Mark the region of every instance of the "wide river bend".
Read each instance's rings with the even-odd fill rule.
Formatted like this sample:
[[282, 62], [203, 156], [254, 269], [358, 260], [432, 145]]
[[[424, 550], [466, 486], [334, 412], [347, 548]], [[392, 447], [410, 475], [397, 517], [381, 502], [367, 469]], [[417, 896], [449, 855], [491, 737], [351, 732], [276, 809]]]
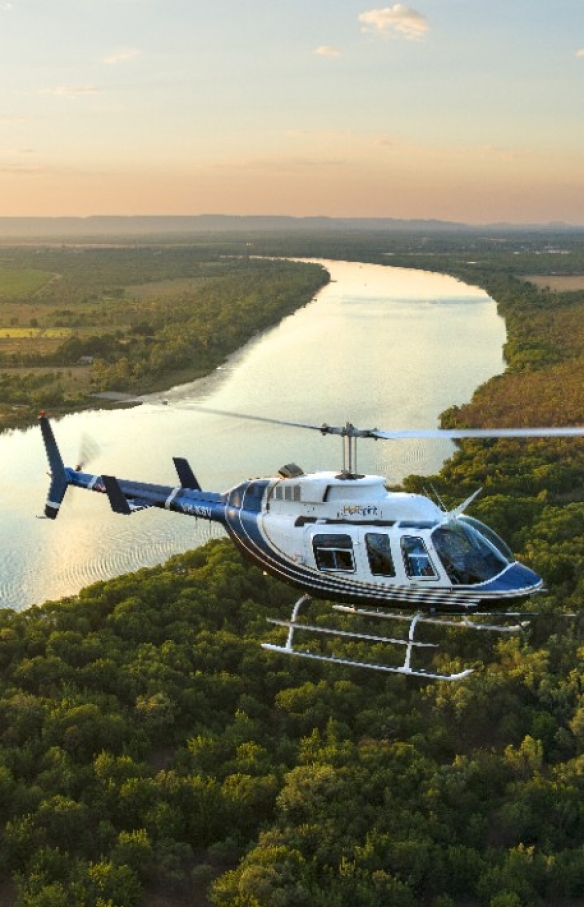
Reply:
[[[373, 265], [325, 261], [332, 280], [312, 302], [248, 344], [211, 376], [156, 396], [169, 400], [167, 407], [153, 401], [129, 410], [97, 410], [69, 416], [53, 424], [66, 464], [75, 465], [84, 432], [94, 438], [100, 449], [87, 469], [139, 480], [176, 484], [172, 455], [187, 456], [202, 486], [221, 492], [245, 478], [274, 474], [281, 465], [295, 461], [306, 471], [341, 467], [340, 439], [309, 432], [183, 410], [180, 404], [198, 403], [213, 408], [304, 422], [354, 425], [387, 429], [436, 427], [439, 414], [451, 405], [468, 401], [477, 386], [503, 369], [502, 350], [506, 330], [493, 301], [480, 289], [440, 274]], [[0, 606], [18, 609], [72, 594], [90, 583], [161, 562], [173, 554], [195, 547], [222, 531], [203, 522], [160, 511], [146, 511], [130, 518], [113, 515], [105, 497], [70, 489], [57, 521], [39, 520], [48, 486], [44, 450], [38, 428], [0, 435]], [[359, 451], [359, 470], [382, 474], [395, 483], [411, 472], [427, 474], [437, 471], [453, 447], [448, 441], [362, 442]]]

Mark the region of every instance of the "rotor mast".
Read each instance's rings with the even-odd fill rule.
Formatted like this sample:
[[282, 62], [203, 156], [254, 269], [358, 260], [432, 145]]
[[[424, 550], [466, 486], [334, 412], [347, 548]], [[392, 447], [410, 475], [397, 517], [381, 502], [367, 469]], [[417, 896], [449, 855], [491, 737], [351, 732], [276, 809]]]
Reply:
[[330, 426], [325, 423], [319, 428], [322, 434], [330, 434], [339, 435], [342, 439], [342, 471], [341, 475], [344, 477], [355, 477], [358, 471], [357, 456], [357, 439], [364, 437], [375, 437], [371, 434], [377, 430], [361, 429], [355, 427], [351, 422], [347, 421], [344, 426]]

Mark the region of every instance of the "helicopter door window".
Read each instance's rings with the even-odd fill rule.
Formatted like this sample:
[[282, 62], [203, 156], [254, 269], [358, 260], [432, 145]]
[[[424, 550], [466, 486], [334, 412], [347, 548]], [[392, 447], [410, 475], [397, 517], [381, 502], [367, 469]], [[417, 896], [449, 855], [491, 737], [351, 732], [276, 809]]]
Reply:
[[313, 537], [312, 543], [316, 564], [319, 570], [334, 572], [355, 572], [354, 560], [352, 538], [344, 534], [332, 535], [318, 534]]
[[390, 545], [390, 540], [388, 535], [383, 533], [365, 533], [365, 540], [368, 559], [372, 575], [395, 576], [395, 570]]
[[420, 537], [404, 536], [401, 541], [405, 567], [408, 577], [413, 578], [437, 578], [424, 542]]

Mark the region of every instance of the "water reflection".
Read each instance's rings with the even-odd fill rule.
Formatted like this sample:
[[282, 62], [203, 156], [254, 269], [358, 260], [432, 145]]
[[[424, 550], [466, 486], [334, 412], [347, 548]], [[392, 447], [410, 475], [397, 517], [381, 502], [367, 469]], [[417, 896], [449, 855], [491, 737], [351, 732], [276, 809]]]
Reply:
[[[468, 400], [476, 386], [502, 369], [503, 323], [485, 292], [442, 275], [353, 263], [325, 262], [333, 278], [313, 302], [255, 340], [210, 378], [168, 391], [169, 407], [152, 403], [127, 411], [97, 411], [64, 418], [54, 428], [66, 462], [75, 463], [84, 430], [99, 442], [99, 452], [90, 467], [93, 472], [108, 471], [124, 477], [175, 484], [172, 455], [186, 455], [203, 486], [222, 491], [244, 478], [273, 473], [285, 462], [298, 461], [306, 471], [340, 466], [340, 439], [180, 409], [180, 405], [197, 402], [216, 408], [296, 421], [342, 423], [348, 420], [367, 428], [434, 427], [438, 414], [450, 405]], [[73, 593], [88, 583], [162, 561], [173, 553], [198, 545], [220, 531], [201, 522], [151, 510], [129, 519], [112, 514], [104, 498], [70, 489], [57, 522], [37, 521], [47, 490], [46, 466], [39, 430], [0, 436], [2, 521], [0, 527], [0, 604], [16, 608]], [[381, 474], [396, 482], [410, 472], [434, 473], [451, 449], [450, 443], [404, 441], [397, 443], [371, 442], [360, 446], [360, 469]]]

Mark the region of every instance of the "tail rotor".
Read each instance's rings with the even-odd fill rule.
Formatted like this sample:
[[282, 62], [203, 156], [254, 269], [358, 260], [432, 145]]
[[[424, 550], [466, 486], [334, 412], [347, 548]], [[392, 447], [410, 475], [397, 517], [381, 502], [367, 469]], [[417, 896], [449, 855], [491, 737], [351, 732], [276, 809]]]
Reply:
[[88, 434], [84, 432], [81, 439], [81, 443], [78, 460], [74, 470], [81, 473], [88, 464], [100, 454], [101, 450], [97, 441]]

